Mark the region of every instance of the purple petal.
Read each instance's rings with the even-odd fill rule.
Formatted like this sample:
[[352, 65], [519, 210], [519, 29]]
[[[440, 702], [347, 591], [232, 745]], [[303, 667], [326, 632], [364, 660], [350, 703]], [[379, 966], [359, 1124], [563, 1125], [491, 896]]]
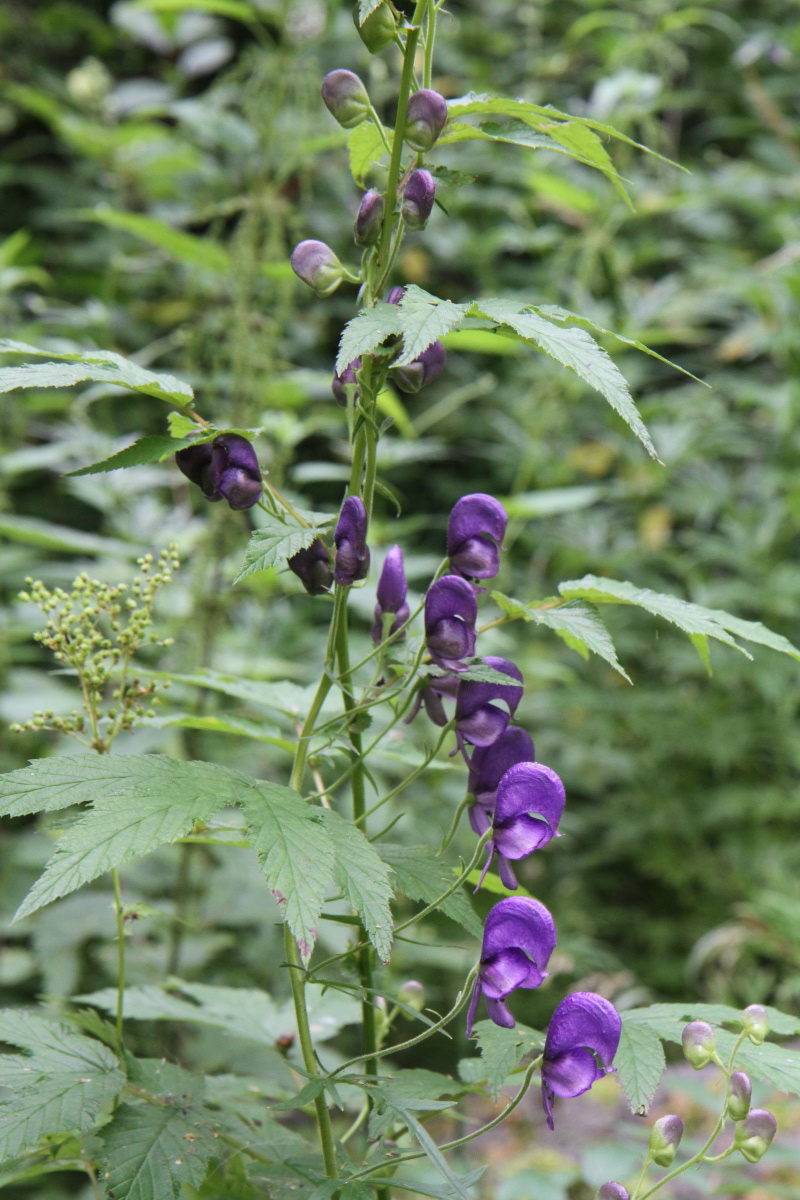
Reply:
[[518, 882], [509, 861], [501, 853], [497, 853], [497, 863], [498, 873], [502, 882], [507, 889], [514, 891], [518, 886]]
[[606, 1070], [610, 1069], [619, 1043], [621, 1028], [621, 1020], [614, 1006], [602, 996], [589, 992], [579, 992], [567, 996], [555, 1010], [547, 1034], [544, 1052], [545, 1063], [578, 1047], [584, 1047], [595, 1052]]
[[482, 579], [491, 579], [499, 572], [499, 549], [495, 543], [484, 538], [472, 537], [461, 543], [458, 549], [450, 554], [450, 568], [466, 576]]
[[447, 670], [455, 671], [463, 669], [462, 659], [473, 656], [475, 645], [475, 631], [454, 617], [441, 619], [427, 635], [427, 647], [434, 661]]
[[499, 825], [495, 817], [492, 839], [498, 851], [508, 859], [517, 860], [524, 858], [548, 843], [555, 835], [554, 831], [546, 822], [524, 814]]
[[529, 734], [521, 727], [509, 726], [498, 740], [488, 747], [477, 747], [472, 757], [468, 788], [479, 803], [493, 807], [499, 782], [509, 768], [520, 762], [534, 761], [535, 755], [534, 744]]
[[194, 484], [203, 487], [203, 482], [206, 478], [212, 457], [212, 450], [210, 442], [199, 445], [190, 446], [178, 451], [175, 456], [177, 466], [186, 477]]
[[493, 705], [484, 705], [476, 709], [467, 716], [458, 717], [458, 705], [457, 716], [458, 729], [462, 736], [473, 745], [485, 747], [494, 744], [503, 733], [508, 725], [510, 717], [505, 711]]
[[404, 571], [403, 553], [399, 546], [395, 545], [387, 552], [377, 587], [376, 596], [378, 604], [382, 611], [397, 613], [406, 600], [407, 586]]
[[[523, 693], [522, 675], [516, 665], [509, 661], [500, 657], [488, 656], [481, 660], [482, 664], [490, 667], [511, 677], [515, 682], [507, 684], [463, 680], [460, 685], [457, 702], [456, 718], [467, 717], [479, 708], [493, 701], [504, 701], [513, 717]], [[447, 579], [460, 577], [448, 576]], [[461, 580], [470, 589], [470, 585]]]
[[481, 995], [480, 980], [476, 979], [467, 1015], [466, 1030], [466, 1034], [467, 1038], [471, 1037], [475, 1017], [479, 1001]]
[[555, 834], [563, 812], [565, 801], [565, 793], [562, 781], [553, 769], [542, 764], [533, 762], [521, 762], [509, 768], [498, 783], [495, 808], [495, 820], [499, 823], [505, 823], [524, 814], [541, 818]]
[[473, 589], [464, 579], [456, 575], [449, 575], [441, 578], [433, 583], [427, 593], [425, 603], [425, 621], [426, 631], [445, 617], [457, 617], [470, 626], [474, 626], [477, 616], [477, 602]]
[[518, 987], [522, 985], [529, 975], [530, 961], [524, 951], [513, 946], [487, 958], [482, 958], [479, 976], [483, 992], [487, 997], [497, 999], [505, 997]]
[[250, 508], [258, 502], [262, 489], [260, 479], [254, 479], [251, 474], [242, 468], [236, 467], [230, 467], [222, 472], [218, 488], [219, 493], [228, 503], [231, 509], [238, 510], [244, 510]]
[[504, 1028], [515, 1028], [515, 1020], [506, 1005], [502, 999], [493, 999], [487, 997], [487, 1007], [489, 1016], [494, 1023]]
[[506, 530], [508, 517], [502, 504], [489, 494], [475, 493], [461, 497], [456, 503], [451, 511], [448, 526], [447, 546], [449, 556], [457, 553], [468, 539], [488, 536], [493, 539], [498, 545], [502, 543]]
[[479, 803], [475, 803], [468, 809], [468, 818], [471, 827], [479, 838], [491, 827], [491, 810]]
[[225, 434], [217, 436], [212, 445], [212, 456], [216, 462], [219, 458], [221, 470], [227, 467], [239, 467], [260, 477], [260, 469], [255, 451], [251, 443], [242, 436], [234, 434]]
[[595, 1057], [589, 1048], [579, 1047], [548, 1060], [543, 1069], [543, 1074], [551, 1091], [556, 1095], [565, 1098], [572, 1098], [584, 1093], [600, 1078], [604, 1076], [604, 1071], [598, 1069]]
[[538, 986], [556, 943], [556, 932], [552, 916], [543, 904], [533, 899], [525, 897], [510, 897], [499, 901], [490, 911], [486, 919], [481, 957], [482, 961], [512, 947], [523, 950], [532, 961], [529, 971], [529, 979], [518, 986], [533, 987]]

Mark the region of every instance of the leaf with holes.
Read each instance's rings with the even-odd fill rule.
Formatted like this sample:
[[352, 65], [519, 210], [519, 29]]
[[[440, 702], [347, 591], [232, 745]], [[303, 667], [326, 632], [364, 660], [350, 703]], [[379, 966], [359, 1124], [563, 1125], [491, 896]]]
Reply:
[[114, 1200], [177, 1200], [185, 1184], [198, 1187], [204, 1179], [210, 1159], [220, 1154], [220, 1142], [214, 1135], [216, 1127], [208, 1111], [190, 1105], [162, 1103], [124, 1104], [118, 1108], [111, 1123], [104, 1130], [104, 1149], [100, 1164], [106, 1195]]

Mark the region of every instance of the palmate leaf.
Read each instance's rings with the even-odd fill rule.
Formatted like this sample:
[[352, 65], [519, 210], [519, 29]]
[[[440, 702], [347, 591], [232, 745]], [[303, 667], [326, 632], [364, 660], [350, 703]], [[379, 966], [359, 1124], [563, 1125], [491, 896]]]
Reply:
[[[454, 883], [452, 871], [440, 860], [436, 858], [434, 849], [428, 845], [411, 846], [389, 843], [379, 843], [378, 849], [381, 856], [391, 867], [395, 877], [395, 888], [411, 899], [419, 901], [426, 905], [432, 903]], [[463, 890], [459, 888], [446, 899], [441, 906], [441, 912], [460, 924], [473, 936], [480, 939], [483, 933], [483, 926]]]
[[100, 1042], [77, 1033], [68, 1024], [20, 1010], [0, 1010], [0, 1041], [21, 1048], [25, 1054], [0, 1054], [0, 1161], [5, 1161], [38, 1144], [48, 1135], [87, 1131], [92, 1128], [102, 1110], [109, 1109], [125, 1083], [125, 1078], [112, 1051]]
[[626, 1096], [631, 1112], [636, 1115], [645, 1115], [649, 1109], [666, 1064], [661, 1038], [656, 1031], [646, 1024], [625, 1019], [628, 1014], [623, 1014], [622, 1030], [618, 1049], [614, 1061], [620, 1084]]
[[340, 375], [352, 361], [361, 356], [375, 351], [387, 337], [400, 334], [400, 315], [398, 306], [379, 301], [373, 306], [361, 312], [347, 323], [342, 332], [336, 364], [336, 370]]
[[[453, 1097], [457, 1097], [465, 1091], [465, 1086], [450, 1077], [424, 1068], [393, 1070], [390, 1077], [385, 1078], [375, 1087], [370, 1089], [370, 1094], [381, 1101], [389, 1100], [417, 1110], [442, 1110], [453, 1105]], [[375, 1139], [384, 1136], [394, 1118], [394, 1113], [385, 1103], [373, 1107], [369, 1121], [369, 1137]], [[438, 1103], [442, 1097], [450, 1098], [447, 1103]]]
[[389, 904], [393, 894], [390, 881], [391, 871], [359, 828], [343, 819], [339, 814], [331, 810], [324, 810], [323, 817], [326, 831], [333, 846], [335, 857], [335, 879], [362, 922], [381, 960], [385, 963], [390, 960], [392, 941], [392, 918]]
[[499, 592], [494, 591], [490, 594], [500, 608], [512, 619], [519, 618], [549, 627], [571, 647], [587, 658], [590, 651], [601, 657], [629, 682], [629, 677], [619, 662], [611, 636], [599, 617], [594, 607], [586, 602], [577, 600], [562, 602], [550, 600], [531, 605], [513, 599]]
[[[316, 526], [303, 526], [288, 514], [283, 521], [273, 517], [267, 517], [260, 528], [253, 532], [246, 548], [244, 561], [233, 583], [238, 583], [249, 575], [272, 568], [282, 567], [300, 550], [310, 546], [315, 539], [321, 536], [322, 530]], [[331, 517], [329, 524], [336, 518]]]

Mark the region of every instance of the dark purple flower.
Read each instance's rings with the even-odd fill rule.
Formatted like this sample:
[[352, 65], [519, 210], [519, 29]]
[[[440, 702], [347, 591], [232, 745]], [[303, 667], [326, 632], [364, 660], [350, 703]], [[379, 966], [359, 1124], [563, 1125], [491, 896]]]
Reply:
[[253, 447], [247, 439], [238, 434], [220, 434], [210, 443], [189, 447], [176, 453], [176, 462], [180, 470], [193, 482], [200, 486], [208, 500], [215, 502], [225, 499], [233, 510], [248, 509], [258, 502], [262, 489], [261, 476], [257, 458]]
[[302, 549], [288, 559], [288, 565], [291, 571], [298, 576], [307, 592], [313, 595], [322, 594], [328, 591], [333, 581], [333, 576], [331, 571], [329, 551], [322, 541], [317, 538], [312, 542], [310, 546]]
[[372, 630], [372, 639], [377, 644], [383, 640], [383, 615], [387, 613], [396, 614], [389, 631], [390, 634], [395, 633], [409, 618], [410, 610], [406, 600], [407, 586], [404, 571], [403, 556], [401, 548], [395, 544], [388, 552], [384, 561], [376, 592], [377, 604], [375, 608], [375, 623]]
[[402, 286], [396, 286], [391, 289], [386, 298], [387, 303], [396, 305], [399, 304], [403, 297], [406, 289]]
[[405, 720], [406, 725], [411, 722], [424, 704], [427, 716], [435, 724], [442, 727], [448, 724], [448, 718], [443, 702], [443, 697], [453, 701], [456, 697], [459, 681], [457, 675], [446, 675], [430, 678], [425, 681], [417, 693], [416, 699], [411, 712]]
[[369, 568], [370, 554], [366, 541], [367, 527], [367, 513], [363, 502], [359, 497], [349, 496], [344, 502], [339, 519], [334, 532], [334, 541], [336, 548], [334, 568], [334, 580], [339, 585], [348, 586], [366, 577]]
[[298, 244], [294, 249], [291, 256], [291, 266], [296, 275], [313, 289], [318, 296], [325, 297], [337, 289], [345, 276], [340, 261], [328, 245], [318, 240], [308, 239]]
[[341, 406], [346, 406], [349, 393], [355, 399], [359, 396], [359, 390], [357, 380], [357, 373], [361, 366], [362, 358], [356, 358], [349, 364], [341, 374], [334, 374], [331, 385], [331, 389], [336, 400]]
[[446, 353], [440, 340], [436, 340], [412, 362], [403, 366], [392, 367], [393, 376], [398, 386], [406, 393], [415, 393], [439, 375], [443, 369], [446, 361]]
[[452, 570], [466, 577], [484, 579], [495, 577], [499, 569], [499, 553], [506, 530], [508, 518], [503, 505], [491, 495], [479, 493], [462, 496], [452, 508], [449, 519], [447, 545]]
[[397, 31], [397, 22], [390, 3], [382, 3], [363, 22], [359, 23], [358, 14], [358, 6], [354, 9], [353, 18], [361, 38], [370, 53], [379, 53], [394, 41]]
[[474, 796], [474, 802], [469, 810], [470, 824], [475, 833], [482, 836], [491, 826], [499, 782], [508, 770], [518, 763], [535, 761], [534, 743], [527, 731], [518, 726], [509, 726], [497, 740], [488, 746], [475, 747], [469, 765], [468, 791]]
[[547, 975], [546, 968], [556, 942], [556, 930], [551, 914], [541, 903], [531, 898], [514, 897], [501, 900], [490, 910], [485, 924], [480, 966], [467, 1018], [467, 1037], [471, 1036], [475, 1016], [481, 993], [486, 997], [489, 1016], [496, 1024], [506, 1028], [514, 1028], [515, 1022], [505, 1003], [505, 998], [517, 988], [533, 989], [539, 987]]
[[345, 128], [352, 128], [363, 122], [370, 113], [370, 102], [365, 86], [357, 74], [345, 69], [337, 69], [328, 73], [322, 81], [321, 92], [324, 102], [335, 119]]
[[565, 802], [565, 790], [559, 777], [550, 767], [532, 761], [515, 764], [504, 774], [498, 785], [488, 858], [478, 886], [483, 880], [497, 851], [499, 874], [505, 886], [512, 890], [519, 886], [509, 863], [526, 857], [559, 835], [558, 828]]
[[372, 245], [379, 239], [385, 206], [383, 196], [372, 188], [363, 195], [354, 224], [354, 236], [356, 244], [361, 247]]
[[542, 1065], [542, 1101], [549, 1128], [553, 1130], [553, 1096], [571, 1098], [582, 1094], [611, 1070], [621, 1035], [621, 1020], [614, 1006], [602, 996], [589, 992], [579, 992], [567, 996], [555, 1010], [546, 1037]]
[[406, 126], [404, 140], [412, 149], [424, 152], [432, 148], [445, 125], [448, 114], [447, 103], [439, 93], [429, 88], [423, 88], [411, 95], [408, 102]]
[[410, 175], [402, 190], [401, 215], [407, 228], [414, 231], [424, 229], [430, 216], [434, 202], [436, 188], [434, 179], [430, 172], [424, 169], [415, 169]]
[[464, 668], [461, 660], [474, 654], [476, 637], [475, 624], [477, 616], [477, 601], [473, 590], [469, 584], [459, 576], [446, 576], [434, 581], [427, 593], [425, 603], [425, 631], [428, 650], [434, 662], [448, 671], [458, 671]]
[[[462, 680], [459, 687], [456, 706], [456, 730], [459, 741], [465, 740], [474, 746], [488, 746], [494, 743], [504, 732], [515, 712], [523, 693], [522, 675], [516, 665], [502, 658], [490, 656], [481, 659], [482, 664], [511, 677], [515, 681], [508, 684]], [[494, 701], [504, 702], [508, 711], [498, 706]], [[466, 580], [462, 580], [463, 585], [473, 590]], [[447, 579], [460, 579], [460, 576], [448, 576]]]

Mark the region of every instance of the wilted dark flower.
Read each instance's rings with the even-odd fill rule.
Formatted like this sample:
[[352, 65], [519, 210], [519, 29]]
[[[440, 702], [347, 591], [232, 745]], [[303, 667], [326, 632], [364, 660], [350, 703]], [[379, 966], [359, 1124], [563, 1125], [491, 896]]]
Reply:
[[621, 1035], [621, 1020], [614, 1006], [602, 996], [589, 992], [579, 992], [567, 996], [555, 1010], [546, 1037], [542, 1066], [542, 1100], [548, 1126], [553, 1129], [553, 1096], [572, 1098], [584, 1093], [598, 1080], [611, 1070]]
[[360, 24], [358, 18], [358, 5], [354, 8], [353, 17], [360, 36], [367, 49], [372, 53], [379, 53], [389, 45], [394, 40], [397, 30], [397, 23], [391, 5], [387, 3], [383, 3], [376, 9]]
[[385, 206], [383, 196], [372, 188], [363, 195], [354, 224], [354, 236], [356, 244], [361, 247], [374, 244], [379, 239]]
[[346, 275], [339, 260], [329, 246], [319, 240], [307, 239], [298, 244], [294, 249], [291, 256], [291, 266], [297, 276], [306, 283], [321, 297], [326, 297], [336, 290]]
[[662, 1117], [655, 1121], [651, 1131], [649, 1143], [649, 1150], [651, 1161], [661, 1168], [669, 1167], [674, 1159], [684, 1132], [684, 1123], [680, 1116], [673, 1113]]
[[334, 532], [334, 541], [336, 548], [334, 568], [334, 580], [339, 585], [348, 586], [366, 577], [369, 568], [370, 554], [366, 541], [367, 529], [367, 514], [363, 501], [358, 497], [350, 496], [344, 502], [339, 519]]
[[509, 726], [496, 741], [487, 746], [476, 747], [470, 760], [468, 790], [475, 799], [469, 810], [470, 826], [481, 837], [491, 826], [499, 782], [508, 770], [518, 763], [535, 761], [534, 743], [527, 731], [518, 726]]
[[463, 669], [462, 659], [474, 655], [476, 637], [475, 626], [477, 615], [477, 601], [473, 590], [469, 584], [459, 576], [446, 576], [434, 581], [427, 593], [425, 603], [425, 632], [428, 651], [435, 662], [449, 672]]
[[414, 360], [408, 364], [391, 368], [396, 383], [404, 392], [415, 393], [439, 375], [443, 369], [446, 361], [446, 353], [440, 340], [436, 340]]
[[401, 214], [406, 227], [410, 230], [420, 230], [424, 228], [428, 221], [433, 207], [436, 189], [435, 182], [431, 173], [424, 169], [415, 169], [410, 175], [402, 190]]
[[630, 1200], [630, 1194], [626, 1188], [620, 1183], [614, 1181], [610, 1181], [601, 1185], [596, 1194], [595, 1200]]
[[334, 374], [331, 385], [331, 389], [336, 400], [341, 406], [346, 406], [349, 393], [354, 399], [358, 397], [359, 391], [357, 380], [357, 372], [361, 369], [362, 358], [356, 358], [349, 364], [341, 374]]
[[233, 510], [242, 510], [252, 507], [259, 499], [262, 489], [260, 469], [253, 446], [246, 438], [236, 434], [220, 434], [212, 442], [186, 448], [176, 453], [176, 462], [180, 470], [194, 483], [201, 487], [207, 499], [215, 502], [225, 499]]
[[488, 858], [481, 879], [481, 884], [497, 851], [499, 874], [505, 886], [512, 890], [519, 886], [509, 862], [522, 859], [560, 835], [558, 829], [565, 802], [565, 791], [559, 776], [548, 767], [531, 761], [516, 764], [505, 773], [498, 786]]
[[770, 1147], [777, 1130], [777, 1123], [773, 1114], [767, 1110], [751, 1109], [747, 1117], [736, 1125], [734, 1136], [734, 1148], [739, 1151], [748, 1162], [755, 1163], [759, 1161]]
[[[456, 705], [456, 730], [459, 741], [464, 740], [476, 746], [488, 746], [495, 742], [505, 730], [514, 714], [523, 694], [522, 675], [516, 665], [503, 658], [489, 656], [481, 660], [481, 664], [509, 676], [515, 682], [507, 684], [471, 680], [465, 679], [460, 682]], [[498, 706], [495, 701], [504, 702], [508, 710]], [[448, 576], [447, 579], [461, 579], [457, 576]], [[462, 580], [466, 587], [471, 588], [467, 581]]]
[[743, 1120], [750, 1110], [752, 1086], [749, 1076], [740, 1069], [732, 1073], [729, 1080], [726, 1108], [727, 1114], [735, 1121]]
[[556, 930], [551, 914], [541, 903], [531, 898], [514, 897], [501, 900], [490, 910], [485, 924], [480, 966], [467, 1018], [467, 1036], [470, 1037], [481, 993], [486, 997], [489, 1016], [496, 1024], [506, 1028], [514, 1028], [515, 1022], [505, 1003], [505, 998], [517, 988], [533, 989], [539, 987], [547, 975], [546, 968], [556, 942]]
[[466, 577], [484, 579], [495, 577], [499, 569], [499, 553], [506, 530], [508, 518], [503, 505], [490, 494], [475, 493], [460, 497], [451, 511], [448, 526], [447, 546], [452, 570]]
[[377, 645], [383, 638], [383, 615], [387, 613], [396, 614], [389, 631], [390, 634], [395, 633], [408, 619], [410, 611], [406, 599], [407, 588], [404, 570], [402, 549], [395, 544], [388, 552], [384, 561], [376, 592], [377, 604], [375, 608], [375, 621], [372, 631], [372, 639]]
[[423, 88], [411, 95], [408, 102], [406, 128], [404, 137], [406, 142], [412, 149], [424, 152], [432, 148], [445, 125], [448, 113], [446, 100], [437, 92], [428, 88]]
[[345, 69], [337, 69], [328, 73], [322, 81], [321, 90], [322, 97], [329, 110], [339, 124], [348, 129], [357, 126], [366, 119], [370, 111], [369, 97], [362, 81], [355, 73]]
[[312, 542], [310, 546], [302, 549], [288, 559], [288, 566], [300, 579], [306, 591], [313, 595], [322, 594], [328, 591], [333, 581], [329, 551], [322, 541], [317, 538]]
[[696, 1071], [704, 1068], [713, 1057], [716, 1049], [714, 1029], [705, 1021], [697, 1020], [687, 1024], [682, 1031], [682, 1044], [685, 1057]]

